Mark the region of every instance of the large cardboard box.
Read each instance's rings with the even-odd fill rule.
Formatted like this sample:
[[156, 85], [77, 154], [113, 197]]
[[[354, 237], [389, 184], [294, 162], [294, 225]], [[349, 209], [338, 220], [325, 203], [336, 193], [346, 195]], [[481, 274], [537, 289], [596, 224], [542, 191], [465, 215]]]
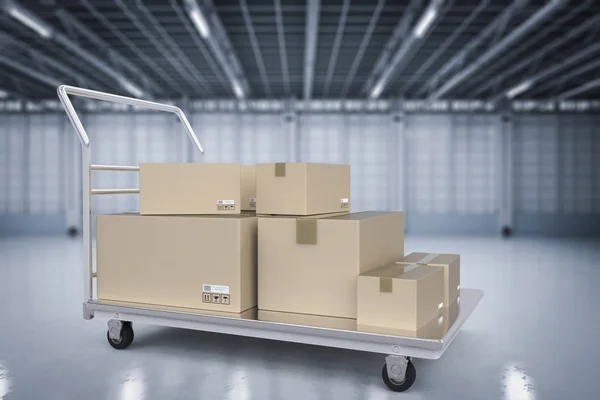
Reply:
[[296, 325], [321, 327], [330, 329], [349, 330], [356, 331], [356, 319], [332, 317], [304, 314], [290, 313], [273, 311], [259, 310], [258, 313], [258, 319], [262, 321], [273, 322]]
[[257, 306], [257, 253], [257, 217], [248, 215], [222, 216], [142, 216], [135, 214], [119, 214], [115, 215], [97, 215], [97, 291], [99, 301], [130, 302], [151, 305], [207, 310], [229, 313], [241, 313]]
[[427, 253], [413, 252], [396, 263], [407, 265], [414, 264], [431, 266], [436, 267], [440, 267], [444, 269], [444, 304], [446, 305], [444, 319], [449, 328], [454, 323], [458, 315], [459, 310], [460, 282], [460, 255], [456, 254], [445, 254]]
[[256, 165], [256, 181], [257, 205], [256, 210], [258, 214], [287, 215], [298, 215], [302, 216], [349, 211], [350, 207], [350, 166], [337, 164], [299, 163], [271, 163]]
[[208, 214], [240, 214], [241, 208], [241, 189], [242, 185], [240, 164], [169, 163], [141, 163], [139, 175], [140, 199], [140, 214], [145, 215], [185, 215]]
[[404, 336], [416, 336], [426, 328], [428, 334], [432, 328], [443, 327], [444, 291], [444, 269], [437, 267], [432, 267], [413, 265], [409, 266], [394, 263], [378, 268], [362, 274], [358, 277], [358, 300], [357, 323], [360, 330], [375, 331], [387, 331], [400, 333]]
[[361, 212], [334, 216], [302, 217], [260, 217], [258, 222], [259, 292], [259, 310], [316, 315], [356, 319], [356, 284], [358, 275], [377, 267], [391, 263], [404, 255], [404, 214], [400, 212]]
[[241, 211], [256, 211], [256, 188], [255, 169], [255, 165], [241, 165]]

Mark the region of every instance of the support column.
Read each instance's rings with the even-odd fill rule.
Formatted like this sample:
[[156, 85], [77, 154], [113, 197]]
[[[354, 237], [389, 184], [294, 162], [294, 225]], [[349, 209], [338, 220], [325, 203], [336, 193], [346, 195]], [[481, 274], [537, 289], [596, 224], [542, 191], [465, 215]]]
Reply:
[[390, 142], [392, 145], [388, 147], [388, 151], [389, 163], [392, 171], [389, 178], [390, 186], [388, 194], [388, 208], [392, 210], [400, 210], [405, 211], [406, 203], [406, 181], [405, 176], [406, 172], [405, 163], [405, 143], [406, 117], [404, 112], [403, 99], [400, 99], [394, 103], [391, 116]]
[[513, 155], [514, 115], [508, 104], [504, 104], [501, 114], [499, 146], [497, 146], [498, 169], [497, 174], [499, 185], [498, 189], [499, 207], [499, 219], [498, 224], [502, 234], [507, 237], [512, 234], [514, 227], [514, 190], [513, 167], [514, 166]]

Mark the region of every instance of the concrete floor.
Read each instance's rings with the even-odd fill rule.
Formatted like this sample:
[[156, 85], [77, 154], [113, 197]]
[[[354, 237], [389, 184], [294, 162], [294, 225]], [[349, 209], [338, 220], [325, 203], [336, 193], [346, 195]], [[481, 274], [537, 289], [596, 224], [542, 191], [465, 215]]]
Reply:
[[600, 390], [600, 345], [594, 341], [599, 328], [600, 242], [580, 239], [418, 238], [408, 237], [405, 251], [459, 252], [462, 256], [462, 288], [483, 288], [485, 297], [443, 357], [436, 361], [415, 360], [417, 380], [409, 392], [398, 394], [387, 391], [381, 379], [383, 356], [372, 354], [149, 326], [135, 325], [136, 340], [127, 351], [115, 351], [107, 344], [105, 320], [84, 321], [81, 316], [82, 286], [79, 241], [62, 238], [0, 238], [0, 399], [235, 399], [478, 399], [596, 399]]

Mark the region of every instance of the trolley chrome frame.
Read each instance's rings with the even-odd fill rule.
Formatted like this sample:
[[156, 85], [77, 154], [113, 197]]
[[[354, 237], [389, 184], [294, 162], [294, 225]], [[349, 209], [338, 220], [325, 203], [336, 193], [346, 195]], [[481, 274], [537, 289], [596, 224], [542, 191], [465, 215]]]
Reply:
[[57, 89], [58, 95], [77, 134], [82, 147], [83, 239], [83, 247], [85, 259], [84, 272], [84, 292], [83, 315], [86, 320], [96, 317], [109, 319], [109, 337], [115, 336], [122, 325], [123, 321], [166, 326], [283, 341], [387, 354], [386, 362], [389, 376], [399, 380], [403, 380], [409, 358], [437, 359], [441, 357], [479, 302], [483, 295], [483, 291], [471, 289], [461, 289], [459, 317], [443, 338], [439, 340], [396, 336], [304, 326], [163, 310], [104, 304], [93, 297], [93, 280], [97, 276], [93, 270], [92, 249], [92, 227], [91, 196], [105, 194], [124, 194], [139, 193], [139, 189], [91, 189], [91, 174], [93, 170], [116, 171], [139, 171], [139, 166], [95, 165], [91, 163], [91, 145], [90, 140], [69, 98], [72, 95], [141, 107], [173, 113], [178, 117], [194, 146], [200, 153], [204, 151], [183, 111], [175, 106], [63, 85]]

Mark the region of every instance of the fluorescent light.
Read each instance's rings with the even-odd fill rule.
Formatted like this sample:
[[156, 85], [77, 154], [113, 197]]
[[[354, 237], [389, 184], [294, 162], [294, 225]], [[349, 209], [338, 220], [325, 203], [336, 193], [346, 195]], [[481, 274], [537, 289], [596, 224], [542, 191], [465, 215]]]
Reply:
[[413, 31], [413, 35], [417, 38], [423, 38], [426, 33], [429, 29], [435, 20], [438, 14], [438, 7], [431, 4], [425, 11], [418, 22]]
[[533, 81], [531, 80], [527, 80], [516, 86], [506, 92], [506, 96], [511, 99], [529, 90], [533, 85]]
[[238, 99], [243, 99], [244, 97], [244, 92], [242, 88], [238, 82], [236, 81], [235, 80], [232, 84], [233, 89], [235, 94]]
[[0, 98], [4, 98], [8, 97], [8, 92], [4, 91], [5, 90], [0, 90]]
[[128, 81], [124, 80], [120, 81], [122, 87], [128, 92], [134, 96], [134, 97], [141, 98], [145, 97], [145, 93], [143, 90], [132, 83]]
[[210, 28], [207, 20], [204, 16], [200, 8], [195, 0], [187, 0], [186, 3], [189, 16], [197, 30], [204, 39], [207, 39], [210, 35]]
[[372, 90], [370, 94], [370, 97], [373, 98], [378, 98], [382, 92], [384, 88], [384, 83], [385, 82], [381, 81], [376, 84], [376, 85]]
[[53, 32], [51, 27], [43, 21], [22, 8], [16, 4], [9, 2], [6, 11], [8, 14], [20, 22], [34, 31], [43, 38], [47, 39], [51, 37]]

